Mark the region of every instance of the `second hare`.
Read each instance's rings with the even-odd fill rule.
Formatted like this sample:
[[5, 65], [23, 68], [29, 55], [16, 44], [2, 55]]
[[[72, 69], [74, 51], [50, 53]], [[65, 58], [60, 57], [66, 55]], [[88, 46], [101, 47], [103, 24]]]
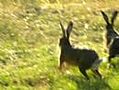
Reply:
[[71, 43], [70, 45], [69, 37], [71, 33], [73, 26], [73, 22], [70, 21], [66, 30], [65, 29], [61, 22], [60, 23], [60, 24], [62, 31], [63, 34], [61, 38], [60, 37], [60, 41], [59, 44], [61, 48], [60, 61], [60, 69], [64, 68], [63, 67], [64, 62], [65, 62], [71, 65], [78, 66], [79, 69], [82, 74], [88, 79], [90, 78], [88, 76], [86, 70], [91, 69], [92, 69], [93, 72], [101, 78], [103, 76], [99, 73], [98, 69], [99, 65], [102, 60], [100, 60], [98, 55], [94, 50], [84, 49], [80, 49], [72, 47]]
[[106, 27], [105, 25], [106, 29], [106, 35], [105, 36], [107, 49], [109, 54], [108, 60], [109, 64], [113, 66], [114, 68], [115, 66], [115, 65], [111, 63], [111, 59], [118, 55], [119, 55], [119, 35], [115, 29], [114, 28], [114, 22], [117, 16], [118, 12], [119, 11], [114, 11], [112, 15], [112, 17], [109, 23], [109, 19], [107, 15], [106, 16], [106, 12], [105, 14], [102, 10], [101, 13], [102, 14], [104, 19], [106, 23]]

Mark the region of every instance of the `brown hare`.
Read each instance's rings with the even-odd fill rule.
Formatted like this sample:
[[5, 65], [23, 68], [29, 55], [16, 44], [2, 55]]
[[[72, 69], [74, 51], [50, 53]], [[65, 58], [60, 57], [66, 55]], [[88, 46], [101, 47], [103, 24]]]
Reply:
[[99, 65], [102, 60], [100, 60], [98, 55], [97, 54], [94, 50], [82, 49], [75, 48], [70, 44], [69, 37], [73, 27], [73, 22], [70, 21], [66, 30], [65, 29], [60, 21], [60, 25], [62, 30], [63, 35], [60, 39], [59, 45], [61, 48], [60, 61], [60, 65], [59, 67], [61, 70], [64, 63], [65, 62], [71, 65], [78, 66], [78, 67], [80, 71], [86, 78], [87, 79], [89, 79], [88, 74], [87, 76], [86, 70], [91, 69], [92, 69], [93, 72], [101, 78], [103, 76], [99, 73], [98, 69]]
[[111, 64], [111, 60], [113, 58], [118, 55], [119, 55], [119, 35], [115, 29], [114, 28], [114, 22], [117, 16], [118, 12], [116, 11], [114, 11], [112, 15], [111, 22], [109, 22], [109, 19], [107, 15], [102, 11], [101, 12], [106, 23], [105, 28], [106, 26], [106, 35], [105, 33], [106, 45], [108, 50], [109, 56], [108, 57], [108, 61], [111, 67], [111, 65], [114, 67], [116, 66], [113, 64]]

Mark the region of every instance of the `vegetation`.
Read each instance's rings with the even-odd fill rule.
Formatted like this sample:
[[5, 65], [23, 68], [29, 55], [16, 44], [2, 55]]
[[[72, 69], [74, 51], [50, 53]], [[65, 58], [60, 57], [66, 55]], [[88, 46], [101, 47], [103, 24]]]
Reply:
[[[107, 69], [107, 62], [103, 62], [100, 67], [100, 71], [104, 77], [101, 81], [99, 78], [92, 77], [94, 76], [89, 70], [88, 72], [90, 76], [90, 81], [86, 81], [85, 79], [76, 67], [71, 67], [63, 72], [63, 73], [58, 70], [58, 65], [60, 49], [59, 50], [58, 41], [62, 33], [59, 25], [59, 21], [63, 22], [66, 27], [70, 20], [74, 22], [74, 26], [73, 31], [71, 35], [71, 43], [75, 46], [81, 48], [90, 48], [95, 50], [99, 54], [100, 58], [106, 57], [108, 56], [106, 52], [104, 52], [105, 47], [104, 46], [103, 39], [105, 28], [104, 29], [105, 23], [101, 15], [100, 10], [103, 10], [111, 16], [112, 10], [118, 10], [119, 6], [118, 4], [119, 0], [0, 0], [0, 73], [0, 90], [119, 90], [119, 65], [118, 58], [114, 58], [113, 62], [118, 66], [114, 70], [114, 68]], [[119, 16], [115, 23], [115, 27], [118, 31], [119, 25]]]

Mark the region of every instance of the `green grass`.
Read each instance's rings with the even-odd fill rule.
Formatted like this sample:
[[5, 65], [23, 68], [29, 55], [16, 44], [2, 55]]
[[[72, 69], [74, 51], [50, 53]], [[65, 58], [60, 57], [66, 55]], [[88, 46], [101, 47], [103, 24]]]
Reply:
[[[104, 52], [104, 48], [103, 37], [105, 23], [100, 13], [100, 10], [103, 10], [111, 16], [112, 11], [119, 8], [118, 4], [119, 0], [109, 0], [111, 1], [105, 0], [100, 1], [88, 0], [74, 0], [35, 0], [0, 0], [0, 73], [0, 90], [119, 90], [119, 79], [118, 60], [119, 58], [114, 58], [113, 62], [117, 65], [116, 69], [112, 68], [107, 70], [107, 63], [103, 62], [100, 67], [101, 74], [105, 77], [101, 80], [97, 78], [94, 78], [92, 73], [89, 69], [88, 73], [90, 77], [90, 81], [86, 81], [85, 79], [76, 67], [71, 67], [63, 73], [58, 70], [59, 58], [59, 54], [60, 50], [58, 45], [59, 39], [62, 34], [61, 30], [59, 26], [59, 21], [62, 21], [65, 26], [65, 28], [70, 20], [74, 22], [74, 27], [70, 38], [72, 45], [73, 43], [76, 47], [85, 48], [90, 48], [96, 50], [100, 57], [108, 57], [107, 53]], [[119, 25], [119, 16], [115, 22], [115, 27], [118, 31]]]

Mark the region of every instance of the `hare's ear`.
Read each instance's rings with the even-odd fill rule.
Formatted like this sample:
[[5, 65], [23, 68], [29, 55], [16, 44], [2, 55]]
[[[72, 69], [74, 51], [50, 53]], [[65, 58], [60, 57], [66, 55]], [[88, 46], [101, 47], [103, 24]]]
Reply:
[[63, 37], [66, 37], [64, 26], [62, 24], [60, 20], [60, 25], [63, 33]]
[[111, 22], [112, 25], [114, 25], [114, 22], [117, 16], [118, 12], [119, 11], [114, 11], [112, 15]]
[[70, 21], [66, 30], [67, 32], [67, 37], [69, 40], [69, 37], [73, 27], [73, 23], [74, 22]]
[[109, 24], [109, 20], [107, 15], [102, 11], [101, 10], [101, 15], [102, 13], [103, 17], [107, 24]]

